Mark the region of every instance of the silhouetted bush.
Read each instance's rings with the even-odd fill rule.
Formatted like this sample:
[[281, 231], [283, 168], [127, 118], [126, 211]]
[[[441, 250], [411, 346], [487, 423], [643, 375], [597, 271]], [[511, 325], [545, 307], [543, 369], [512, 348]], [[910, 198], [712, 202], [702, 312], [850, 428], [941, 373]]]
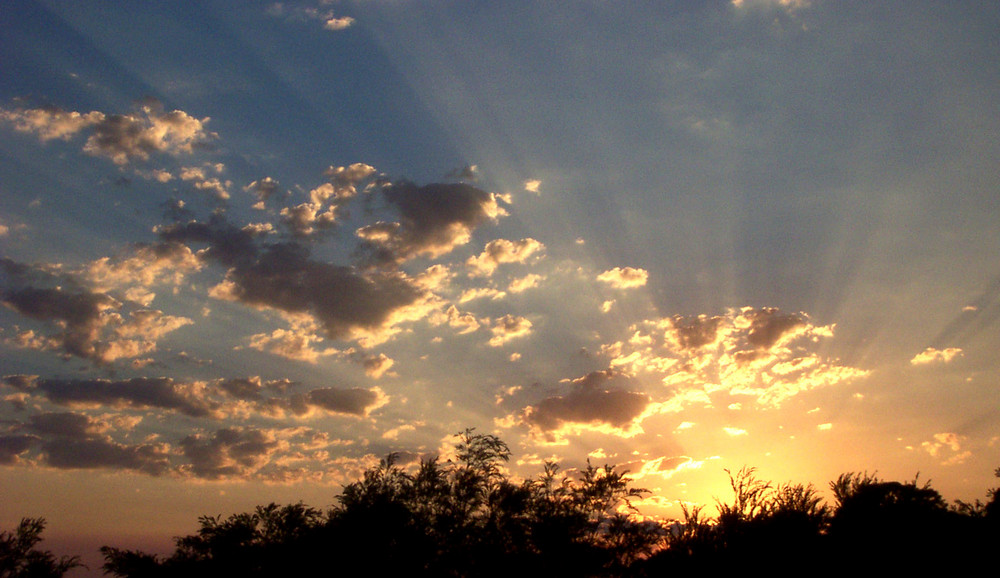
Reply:
[[35, 548], [42, 540], [41, 535], [45, 526], [45, 520], [41, 518], [23, 518], [15, 530], [0, 532], [0, 578], [59, 578], [71, 569], [82, 566], [77, 556], [57, 558], [48, 551]]
[[[125, 578], [319, 576], [337, 574], [352, 561], [371, 567], [376, 575], [429, 577], [560, 576], [574, 577], [665, 576], [686, 572], [716, 573], [760, 570], [775, 575], [833, 576], [848, 573], [927, 574], [973, 570], [990, 563], [1000, 532], [1000, 490], [989, 489], [987, 502], [948, 504], [929, 483], [884, 481], [871, 474], [846, 473], [829, 484], [835, 503], [828, 506], [814, 486], [761, 480], [752, 467], [729, 473], [732, 501], [716, 500], [717, 517], [706, 516], [704, 507], [682, 504], [683, 520], [651, 522], [632, 516], [632, 501], [646, 491], [630, 487], [628, 478], [612, 466], [595, 467], [589, 463], [574, 479], [560, 474], [558, 464], [547, 462], [539, 476], [514, 483], [504, 472], [511, 451], [501, 439], [467, 430], [457, 435], [455, 460], [425, 459], [415, 468], [402, 468], [392, 453], [343, 489], [330, 511], [320, 511], [302, 504], [258, 506], [253, 512], [201, 518], [197, 533], [176, 539], [175, 553], [163, 558], [138, 551], [103, 547], [105, 573]], [[0, 534], [0, 578], [59, 575], [80, 564], [76, 558], [55, 559], [50, 553], [35, 550], [44, 521], [25, 519], [15, 532]]]

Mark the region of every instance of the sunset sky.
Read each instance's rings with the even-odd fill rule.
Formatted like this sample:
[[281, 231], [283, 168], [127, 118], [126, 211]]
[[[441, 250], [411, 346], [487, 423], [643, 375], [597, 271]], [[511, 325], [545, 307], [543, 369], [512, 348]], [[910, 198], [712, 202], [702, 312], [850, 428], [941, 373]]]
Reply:
[[47, 518], [46, 546], [99, 563], [100, 544], [169, 551], [172, 536], [195, 532], [199, 514], [230, 514], [274, 501], [328, 507], [341, 487], [391, 451], [407, 463], [448, 451], [454, 434], [470, 426], [509, 442], [512, 476], [535, 476], [549, 458], [570, 472], [585, 462], [617, 464], [652, 494], [639, 506], [645, 515], [677, 516], [679, 501], [711, 504], [728, 496], [725, 470], [754, 465], [765, 479], [813, 483], [823, 489], [840, 473], [866, 470], [886, 479], [929, 480], [948, 500], [984, 498], [1000, 460], [1000, 8], [993, 0], [963, 2], [796, 0], [613, 2], [394, 0], [254, 2], [142, 2], [14, 0], [0, 9], [0, 529], [10, 529], [23, 515]]

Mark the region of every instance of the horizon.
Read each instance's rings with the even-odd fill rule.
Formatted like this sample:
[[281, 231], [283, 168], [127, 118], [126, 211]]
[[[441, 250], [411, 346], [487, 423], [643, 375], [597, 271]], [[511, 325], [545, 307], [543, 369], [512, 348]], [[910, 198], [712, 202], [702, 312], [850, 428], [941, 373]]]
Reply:
[[340, 487], [393, 451], [407, 464], [449, 451], [452, 435], [469, 428], [501, 437], [512, 449], [511, 475], [534, 476], [550, 458], [571, 472], [587, 463], [614, 464], [652, 494], [636, 504], [644, 515], [677, 518], [681, 502], [708, 504], [729, 495], [725, 471], [752, 465], [765, 480], [812, 483], [822, 492], [841, 473], [868, 471], [888, 480], [929, 480], [947, 501], [983, 499], [992, 483], [1000, 441], [1000, 224], [1000, 123], [999, 8], [989, 1], [963, 4], [770, 0], [558, 5], [532, 0], [503, 4], [377, 0], [113, 5], [32, 0], [8, 5], [0, 27], [0, 419], [0, 483], [5, 489], [0, 528], [11, 530], [23, 516], [46, 518], [45, 548], [98, 560], [73, 546], [110, 545], [165, 553], [205, 515], [228, 515], [271, 502], [329, 506]]

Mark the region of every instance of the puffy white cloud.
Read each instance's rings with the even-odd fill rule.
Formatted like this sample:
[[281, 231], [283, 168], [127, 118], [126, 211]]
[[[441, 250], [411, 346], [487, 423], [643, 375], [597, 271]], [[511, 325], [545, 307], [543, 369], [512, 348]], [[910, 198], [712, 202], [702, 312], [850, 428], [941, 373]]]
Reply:
[[472, 275], [487, 276], [492, 274], [501, 263], [524, 263], [532, 256], [544, 250], [544, 245], [533, 238], [526, 238], [519, 241], [512, 241], [504, 239], [498, 239], [488, 242], [483, 251], [479, 256], [470, 257], [466, 264], [472, 271]]
[[597, 276], [597, 280], [607, 283], [613, 287], [621, 289], [626, 289], [644, 286], [647, 282], [648, 278], [648, 272], [642, 268], [624, 267], [616, 267], [602, 273]]
[[180, 110], [164, 112], [158, 103], [148, 103], [136, 115], [108, 114], [100, 112], [81, 113], [54, 109], [0, 110], [0, 119], [13, 123], [16, 130], [34, 133], [43, 141], [57, 138], [68, 139], [81, 132], [91, 132], [83, 148], [86, 153], [109, 158], [116, 164], [123, 165], [135, 160], [147, 160], [152, 153], [164, 153], [173, 155], [190, 154], [197, 146], [203, 146], [218, 136], [204, 128], [209, 118], [197, 119]]
[[[202, 263], [187, 246], [177, 243], [135, 245], [124, 255], [116, 258], [104, 257], [96, 260], [84, 267], [81, 273], [98, 291], [109, 291], [115, 289], [125, 290], [130, 288], [147, 290], [161, 283], [173, 286], [179, 285], [187, 275], [202, 268]], [[148, 306], [150, 301], [142, 301], [143, 306]], [[146, 290], [138, 294], [151, 295]]]
[[678, 411], [690, 403], [700, 403], [702, 397], [718, 392], [753, 398], [759, 404], [773, 407], [804, 391], [833, 385], [866, 376], [868, 371], [839, 364], [837, 360], [824, 358], [812, 351], [821, 339], [832, 337], [834, 327], [816, 325], [803, 313], [788, 314], [773, 308], [746, 308], [729, 310], [725, 315], [677, 316], [646, 321], [632, 327], [632, 335], [627, 342], [618, 342], [602, 345], [600, 354], [609, 357], [609, 365], [632, 374], [656, 376], [666, 386], [673, 389], [675, 399], [661, 402], [663, 411]]
[[43, 141], [58, 139], [68, 140], [81, 131], [88, 127], [104, 121], [105, 117], [103, 113], [95, 111], [87, 113], [81, 113], [73, 111], [66, 111], [54, 108], [40, 108], [42, 109], [12, 110], [0, 109], [0, 120], [13, 124], [16, 131], [34, 133]]
[[324, 29], [334, 31], [344, 30], [354, 24], [355, 20], [353, 17], [335, 17], [327, 19], [324, 25]]
[[495, 320], [491, 330], [493, 336], [489, 342], [493, 347], [498, 347], [513, 339], [529, 335], [531, 332], [532, 324], [530, 320], [521, 316], [515, 316], [509, 314]]
[[437, 324], [447, 323], [451, 327], [458, 329], [460, 334], [465, 334], [473, 332], [479, 329], [480, 323], [474, 315], [468, 312], [462, 313], [456, 306], [452, 305], [443, 312], [439, 312], [432, 316], [431, 321]]
[[507, 289], [512, 293], [519, 293], [531, 288], [537, 287], [541, 281], [545, 280], [545, 276], [536, 274], [529, 274], [524, 277], [512, 280]]
[[961, 356], [964, 352], [959, 348], [948, 348], [941, 350], [932, 347], [928, 347], [910, 360], [910, 363], [914, 365], [924, 365], [936, 363], [948, 363]]
[[251, 348], [294, 360], [316, 363], [320, 357], [331, 355], [339, 352], [334, 348], [317, 349], [313, 344], [323, 342], [322, 338], [307, 330], [295, 329], [278, 329], [269, 334], [263, 333], [252, 335], [249, 342]]
[[320, 230], [329, 228], [336, 224], [337, 217], [335, 207], [328, 207], [324, 212], [322, 204], [317, 203], [303, 203], [293, 207], [285, 207], [280, 211], [283, 221], [292, 233], [298, 236], [308, 236]]
[[506, 292], [494, 288], [486, 287], [474, 287], [464, 290], [459, 297], [459, 303], [465, 303], [476, 299], [485, 298], [489, 298], [492, 300], [500, 300], [507, 296]]

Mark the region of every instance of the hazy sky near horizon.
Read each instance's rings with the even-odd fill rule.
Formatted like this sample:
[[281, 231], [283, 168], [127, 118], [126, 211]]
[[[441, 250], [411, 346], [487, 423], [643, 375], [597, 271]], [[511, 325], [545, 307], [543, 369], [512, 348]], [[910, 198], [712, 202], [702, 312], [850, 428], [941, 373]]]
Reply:
[[841, 472], [869, 470], [892, 479], [929, 479], [948, 499], [984, 497], [1000, 453], [1000, 170], [1000, 7], [994, 2], [775, 0], [645, 2], [389, 0], [274, 2], [67, 2], [16, 0], [0, 9], [0, 447], [1, 524], [8, 529], [22, 516], [45, 516], [60, 543], [169, 546], [169, 536], [194, 531], [198, 515], [237, 512], [271, 501], [329, 505], [338, 489], [390, 451], [410, 462], [447, 451], [452, 435], [468, 427], [499, 435], [512, 446], [515, 475], [536, 475], [547, 458], [571, 470], [587, 460], [620, 465], [653, 494], [640, 506], [648, 514], [675, 515], [678, 499], [707, 503], [726, 494], [724, 469], [755, 465], [766, 478], [825, 484]]

